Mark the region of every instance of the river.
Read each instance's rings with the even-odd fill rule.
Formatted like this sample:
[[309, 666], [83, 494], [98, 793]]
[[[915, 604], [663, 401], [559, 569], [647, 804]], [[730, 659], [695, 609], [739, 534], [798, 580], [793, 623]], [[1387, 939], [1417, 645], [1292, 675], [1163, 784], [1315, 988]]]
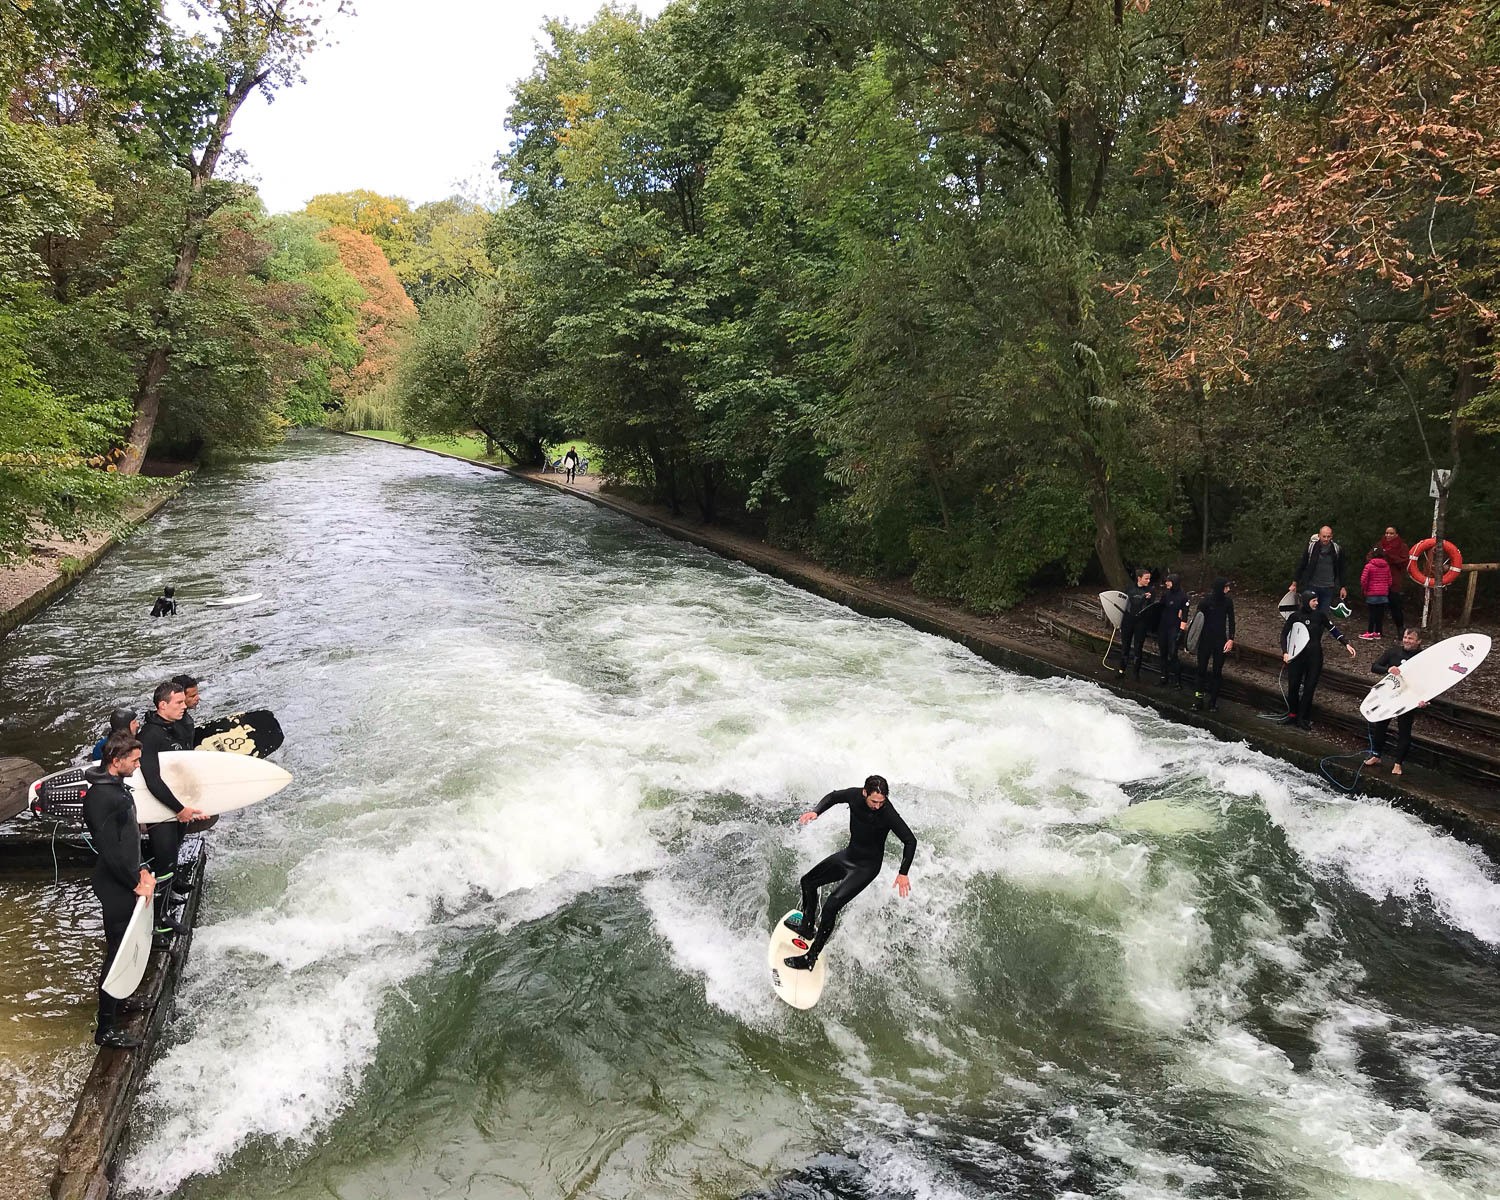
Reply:
[[[1491, 1197], [1500, 1193], [1500, 873], [1478, 852], [1382, 804], [1347, 800], [1297, 771], [1076, 682], [1023, 679], [895, 622], [871, 620], [581, 502], [503, 476], [391, 446], [304, 434], [272, 454], [205, 476], [67, 597], [0, 646], [0, 708], [11, 751], [54, 762], [92, 740], [103, 713], [180, 669], [203, 676], [204, 715], [270, 706], [285, 725], [289, 790], [222, 823], [178, 1015], [140, 1099], [121, 1174], [126, 1195], [231, 1198], [896, 1197]], [[75, 880], [4, 885], [11, 1036], [1, 1097], [7, 1152], [34, 1165], [60, 1131], [87, 1054], [97, 923], [90, 892]], [[890, 777], [893, 801], [921, 840], [905, 902], [890, 889], [896, 863], [847, 911], [828, 954], [830, 985], [810, 1014], [781, 1006], [764, 979], [764, 939], [807, 866], [839, 845], [846, 826], [836, 814], [799, 830], [798, 812], [875, 770]], [[146, 610], [162, 582], [179, 586], [182, 615], [152, 623]], [[262, 591], [243, 609], [206, 609], [203, 598]]]

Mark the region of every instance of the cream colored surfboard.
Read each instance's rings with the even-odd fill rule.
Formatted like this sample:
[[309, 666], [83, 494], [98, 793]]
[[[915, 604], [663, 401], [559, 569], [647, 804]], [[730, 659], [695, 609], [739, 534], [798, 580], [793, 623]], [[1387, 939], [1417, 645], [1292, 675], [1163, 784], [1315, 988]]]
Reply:
[[[251, 756], [210, 751], [167, 751], [160, 755], [162, 778], [178, 800], [211, 816], [243, 808], [274, 795], [292, 781], [292, 775], [276, 764]], [[127, 781], [132, 790], [139, 822], [147, 825], [176, 818], [172, 810], [151, 795], [138, 769]]]
[[135, 992], [143, 978], [152, 947], [152, 927], [153, 905], [146, 897], [137, 896], [135, 907], [122, 939], [101, 986], [105, 993], [116, 999], [126, 999]]
[[806, 952], [807, 943], [784, 924], [787, 918], [798, 915], [797, 910], [792, 910], [779, 919], [771, 935], [768, 950], [768, 963], [772, 986], [780, 998], [795, 1009], [810, 1009], [818, 1002], [826, 982], [826, 958], [821, 957], [811, 971], [791, 969], [785, 965], [785, 958], [798, 956]]
[[1491, 638], [1487, 635], [1466, 633], [1442, 641], [1416, 654], [1401, 665], [1399, 677], [1388, 675], [1373, 687], [1361, 704], [1361, 713], [1369, 722], [1390, 719], [1416, 708], [1424, 701], [1429, 701], [1466, 679], [1486, 658], [1491, 648]]

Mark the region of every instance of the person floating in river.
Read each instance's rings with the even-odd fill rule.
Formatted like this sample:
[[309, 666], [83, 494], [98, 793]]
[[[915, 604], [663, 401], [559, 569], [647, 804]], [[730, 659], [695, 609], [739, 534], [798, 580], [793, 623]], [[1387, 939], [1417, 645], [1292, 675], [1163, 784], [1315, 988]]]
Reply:
[[108, 729], [95, 744], [90, 754], [90, 759], [102, 761], [102, 754], [109, 737], [116, 733], [126, 733], [133, 738], [137, 735], [140, 729], [140, 722], [135, 711], [127, 707], [117, 707], [111, 713]]
[[118, 1021], [125, 1004], [103, 992], [103, 981], [121, 944], [138, 896], [152, 897], [157, 883], [153, 875], [141, 862], [140, 843], [133, 799], [123, 781], [136, 770], [141, 758], [141, 743], [127, 732], [115, 732], [106, 741], [99, 764], [84, 771], [89, 786], [83, 801], [83, 817], [98, 859], [90, 881], [102, 908], [105, 937], [104, 956], [99, 978], [97, 1024], [94, 1040], [97, 1045], [121, 1049], [136, 1048], [141, 1040], [122, 1028]]
[[[821, 861], [801, 878], [801, 918], [788, 918], [785, 924], [810, 944], [804, 954], [783, 960], [788, 968], [811, 971], [833, 932], [839, 912], [877, 877], [882, 866], [888, 833], [895, 833], [905, 849], [894, 887], [903, 898], [910, 894], [909, 872], [918, 841], [889, 801], [889, 783], [880, 775], [870, 775], [861, 788], [849, 788], [827, 793], [814, 809], [800, 814], [799, 825], [807, 825], [836, 805], [848, 804], [850, 812], [850, 845]], [[819, 921], [819, 889], [830, 884], [836, 885], [828, 898]]]
[[140, 733], [140, 768], [143, 780], [151, 794], [177, 815], [175, 820], [157, 822], [148, 826], [151, 859], [158, 885], [156, 899], [155, 946], [160, 949], [170, 948], [172, 936], [183, 931], [182, 927], [169, 913], [173, 896], [186, 896], [192, 887], [176, 878], [176, 868], [185, 824], [204, 817], [201, 811], [179, 801], [161, 775], [160, 753], [193, 748], [190, 741], [186, 746], [179, 741], [179, 723], [186, 709], [185, 688], [172, 680], [157, 686], [153, 695], [154, 709], [146, 714]]
[[177, 603], [175, 599], [175, 588], [169, 585], [164, 587], [162, 595], [156, 599], [150, 614], [154, 618], [170, 615], [175, 615], [177, 611]]
[[[1321, 607], [1320, 598], [1316, 590], [1308, 589], [1299, 594], [1299, 608], [1286, 619], [1281, 637], [1283, 663], [1289, 664], [1287, 701], [1289, 710], [1280, 720], [1280, 724], [1297, 724], [1304, 730], [1310, 729], [1313, 698], [1323, 667], [1322, 638], [1329, 633], [1345, 647], [1351, 658], [1356, 656], [1356, 650]], [[1308, 644], [1295, 658], [1288, 652], [1289, 638], [1294, 627], [1299, 624], [1304, 625], [1308, 633]]]
[[[1380, 656], [1371, 667], [1371, 672], [1383, 678], [1387, 675], [1400, 676], [1402, 665], [1421, 651], [1421, 631], [1413, 626], [1403, 630], [1401, 645], [1393, 647]], [[1424, 699], [1417, 707], [1396, 717], [1397, 736], [1391, 772], [1397, 776], [1403, 775], [1403, 763], [1411, 747], [1413, 723], [1420, 709], [1428, 706]], [[1391, 718], [1368, 723], [1370, 747], [1370, 755], [1363, 764], [1368, 767], [1380, 765], [1384, 754]]]

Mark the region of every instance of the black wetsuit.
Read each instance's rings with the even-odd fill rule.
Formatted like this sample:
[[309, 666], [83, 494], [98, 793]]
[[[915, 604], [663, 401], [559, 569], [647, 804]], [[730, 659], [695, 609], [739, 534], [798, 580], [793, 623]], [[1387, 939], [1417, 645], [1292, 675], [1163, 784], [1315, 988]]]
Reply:
[[83, 816], [98, 857], [90, 882], [102, 908], [105, 934], [105, 952], [98, 985], [98, 1038], [115, 1024], [119, 1002], [105, 993], [101, 985], [123, 937], [134, 909], [141, 868], [140, 843], [134, 803], [123, 781], [100, 766], [88, 768], [83, 776], [90, 786], [83, 800]]
[[1144, 640], [1147, 633], [1147, 622], [1140, 619], [1153, 600], [1155, 589], [1153, 584], [1143, 588], [1136, 584], [1132, 584], [1125, 589], [1126, 602], [1119, 629], [1119, 634], [1122, 658], [1120, 670], [1122, 674], [1131, 664], [1133, 655], [1138, 676]]
[[1162, 589], [1161, 609], [1157, 630], [1157, 637], [1162, 660], [1161, 684], [1166, 685], [1175, 676], [1176, 685], [1180, 688], [1182, 667], [1179, 655], [1179, 642], [1186, 636], [1183, 626], [1186, 621], [1190, 603], [1190, 597], [1183, 588], [1175, 587]]
[[[1413, 724], [1420, 709], [1414, 708], [1394, 718], [1397, 724], [1397, 736], [1393, 763], [1402, 765], [1411, 747]], [[1398, 645], [1387, 650], [1371, 667], [1371, 672], [1383, 678], [1388, 674], [1391, 667], [1398, 667], [1421, 651], [1409, 651]], [[1382, 757], [1386, 745], [1391, 718], [1368, 723], [1371, 754]]]
[[157, 598], [149, 615], [154, 618], [169, 615], [175, 615], [177, 611], [177, 605], [175, 599], [164, 596]]
[[184, 749], [192, 749], [195, 745], [195, 721], [191, 710], [185, 709], [182, 717], [171, 725], [179, 745]]
[[1216, 709], [1225, 656], [1224, 645], [1235, 638], [1235, 620], [1233, 599], [1225, 591], [1212, 592], [1199, 601], [1197, 608], [1204, 621], [1197, 644], [1197, 690], [1200, 696], [1204, 696], [1209, 709]]
[[[179, 722], [168, 722], [154, 710], [145, 714], [139, 734], [142, 750], [140, 768], [143, 779], [152, 795], [174, 812], [180, 812], [184, 806], [161, 777], [159, 757], [162, 752], [192, 749], [191, 740], [185, 745], [179, 740]], [[152, 867], [157, 879], [156, 904], [157, 930], [162, 931], [171, 901], [172, 883], [184, 834], [184, 825], [175, 819], [153, 823], [147, 827]]]
[[[850, 841], [848, 846], [818, 863], [801, 878], [803, 930], [816, 929], [808, 954], [809, 959], [816, 959], [832, 934], [839, 912], [877, 877], [882, 865], [888, 833], [894, 833], [903, 844], [904, 851], [898, 875], [908, 874], [918, 841], [888, 799], [877, 809], [870, 808], [860, 787], [852, 787], [828, 793], [813, 810], [820, 815], [839, 804], [848, 804], [850, 812]], [[837, 884], [823, 906], [822, 919], [818, 921], [819, 889], [829, 884]]]
[[1310, 717], [1314, 695], [1323, 667], [1322, 638], [1329, 633], [1341, 643], [1348, 644], [1342, 632], [1320, 608], [1315, 610], [1301, 608], [1288, 617], [1284, 625], [1281, 638], [1283, 653], [1287, 648], [1288, 639], [1294, 624], [1304, 624], [1308, 628], [1309, 644], [1288, 666], [1287, 685], [1288, 714], [1283, 720], [1295, 719], [1304, 729], [1310, 727]]

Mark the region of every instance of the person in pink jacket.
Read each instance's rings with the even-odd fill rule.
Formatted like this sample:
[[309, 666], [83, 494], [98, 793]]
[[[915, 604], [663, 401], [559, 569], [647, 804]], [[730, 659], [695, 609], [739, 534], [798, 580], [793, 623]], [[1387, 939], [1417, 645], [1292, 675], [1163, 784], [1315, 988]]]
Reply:
[[1376, 545], [1370, 550], [1361, 574], [1360, 585], [1365, 597], [1368, 611], [1367, 632], [1359, 635], [1362, 640], [1381, 640], [1385, 615], [1388, 607], [1392, 583], [1392, 569], [1381, 547]]

